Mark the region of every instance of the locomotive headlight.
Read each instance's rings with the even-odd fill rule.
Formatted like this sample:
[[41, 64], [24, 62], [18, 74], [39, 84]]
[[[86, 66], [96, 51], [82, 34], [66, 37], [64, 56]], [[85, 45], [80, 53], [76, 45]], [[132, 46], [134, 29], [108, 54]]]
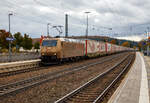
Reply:
[[44, 55], [44, 53], [41, 53], [41, 55]]

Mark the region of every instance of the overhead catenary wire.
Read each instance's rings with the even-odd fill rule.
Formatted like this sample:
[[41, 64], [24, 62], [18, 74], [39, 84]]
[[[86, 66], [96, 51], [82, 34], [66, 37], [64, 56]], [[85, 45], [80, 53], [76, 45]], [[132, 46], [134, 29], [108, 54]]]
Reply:
[[[13, 0], [13, 2], [7, 1], [8, 2], [6, 3], [11, 5], [9, 6], [8, 7], [12, 9], [13, 8], [14, 12], [16, 15], [17, 16], [22, 19], [26, 19], [25, 17], [29, 17], [31, 18], [26, 20], [28, 20], [32, 22], [35, 22], [43, 24], [45, 23], [46, 25], [48, 21], [49, 22], [50, 17], [52, 21], [54, 19], [56, 18], [51, 18], [53, 17], [46, 14], [41, 15], [37, 14], [36, 13], [31, 11], [31, 10], [28, 9], [23, 6], [17, 5], [19, 3]], [[23, 10], [21, 9], [28, 10], [28, 12], [23, 13], [25, 12], [21, 11]], [[13, 5], [15, 6], [13, 7], [9, 7], [12, 6]], [[26, 15], [30, 15], [31, 16], [26, 16]], [[37, 20], [37, 18], [39, 19], [41, 20]], [[43, 19], [44, 17], [44, 21]]]
[[[29, 21], [30, 21], [29, 23], [33, 22], [36, 23], [43, 25], [48, 23], [47, 22], [50, 20], [53, 20], [52, 16], [48, 15], [51, 13], [44, 14], [41, 14], [41, 15], [35, 12], [34, 12], [28, 8], [27, 8], [23, 5], [19, 5], [22, 4], [23, 4], [22, 1], [13, 0], [9, 1], [11, 0], [6, 0], [4, 4], [4, 6], [5, 6], [9, 8], [14, 11], [16, 17], [22, 20]], [[107, 4], [107, 6], [110, 12], [112, 12], [112, 15], [115, 15], [113, 16], [119, 19], [120, 26], [122, 26], [126, 21], [127, 23], [127, 18], [125, 18], [125, 17], [118, 14], [120, 10], [119, 9], [117, 6], [113, 5], [113, 2], [115, 5], [115, 1], [109, 1], [108, 3], [108, 0], [104, 0], [105, 4]], [[50, 7], [50, 5], [44, 1], [37, 0], [34, 0], [30, 2], [34, 4], [32, 5], [37, 5], [49, 8], [50, 9], [54, 8], [52, 7]], [[73, 28], [80, 27], [84, 27], [84, 23], [80, 22], [82, 24], [76, 24], [79, 22], [72, 22], [74, 21], [78, 21], [79, 19], [75, 17], [71, 16], [70, 15], [69, 19], [73, 19], [69, 25], [74, 26]], [[143, 26], [143, 28], [147, 29], [145, 28], [150, 25], [148, 24], [137, 24], [136, 26], [132, 25], [131, 24], [130, 28], [132, 27], [132, 29], [133, 32], [135, 28], [139, 25], [146, 25], [145, 27]], [[64, 10], [61, 10], [59, 9], [60, 14], [62, 15], [64, 14]], [[65, 20], [60, 20], [58, 21], [62, 23]], [[27, 10], [29, 12], [23, 12], [23, 10]], [[114, 25], [112, 20], [111, 24]], [[128, 28], [127, 30], [131, 30], [131, 29]], [[59, 17], [62, 18], [62, 17], [63, 16]], [[72, 32], [72, 30], [69, 31]], [[77, 28], [80, 29], [82, 28]], [[121, 33], [124, 34], [126, 33]], [[61, 4], [60, 6], [62, 6]], [[6, 12], [8, 12], [7, 10]], [[3, 12], [2, 14], [4, 14]], [[123, 30], [122, 32], [124, 32]], [[15, 18], [14, 19], [15, 21]], [[84, 29], [83, 30], [84, 32]]]
[[[107, 5], [109, 10], [111, 11], [115, 18], [118, 18], [119, 19], [118, 23], [119, 22], [120, 27], [125, 23], [122, 22], [122, 18], [124, 21], [124, 18], [120, 15], [116, 13], [119, 12], [117, 9], [114, 9], [118, 6], [112, 7], [111, 8], [112, 4], [111, 5], [110, 7], [109, 3], [112, 1], [107, 2], [107, 0], [104, 0], [104, 1]], [[113, 0], [113, 2], [114, 2], [114, 1]], [[115, 34], [115, 33], [114, 32], [114, 34]], [[119, 34], [120, 36], [120, 33]]]
[[[7, 1], [8, 6], [7, 4], [6, 7], [7, 7], [14, 11], [13, 13], [15, 16], [15, 17], [14, 20], [15, 23], [15, 20], [19, 20], [17, 19], [15, 19], [15, 18], [18, 18], [22, 20], [22, 22], [26, 23], [30, 24], [29, 25], [33, 23], [33, 22], [36, 23], [40, 24], [42, 28], [46, 23], [47, 25], [47, 23], [49, 20], [48, 21], [49, 17], [50, 16], [39, 15], [41, 16], [36, 15], [36, 16], [32, 14], [36, 14], [33, 12], [32, 12], [29, 10], [29, 12], [23, 12], [23, 10], [28, 10], [28, 9], [23, 7], [24, 6], [19, 6], [17, 2], [14, 1], [14, 2]], [[7, 14], [2, 13], [5, 15]], [[28, 26], [26, 25], [25, 25], [23, 26]], [[43, 19], [44, 16], [44, 21]], [[7, 10], [6, 12], [8, 12]]]
[[[21, 11], [20, 12], [17, 10], [26, 9], [23, 6], [16, 5], [17, 4], [17, 2], [13, 3], [9, 1], [7, 1], [7, 4], [10, 4], [11, 6], [14, 5], [14, 7], [11, 7], [11, 9], [15, 10], [13, 12], [15, 14], [15, 16], [21, 18], [21, 19], [26, 19], [25, 17], [27, 17], [26, 14], [29, 14], [31, 18], [26, 20], [30, 20], [31, 22], [37, 22], [37, 23], [40, 23], [43, 24], [43, 22], [41, 23], [41, 21], [43, 21], [43, 16], [41, 15], [39, 17], [37, 14], [36, 16], [33, 16], [33, 14], [36, 14], [33, 12], [30, 11], [29, 12], [26, 12], [24, 13], [23, 11]], [[41, 21], [36, 21], [36, 19], [32, 19], [32, 18], [40, 18], [41, 19]], [[8, 7], [9, 7], [9, 6]], [[15, 7], [15, 8], [14, 7]], [[22, 13], [23, 12], [23, 13]], [[30, 19], [31, 19], [31, 20]], [[46, 23], [46, 22], [45, 23]]]

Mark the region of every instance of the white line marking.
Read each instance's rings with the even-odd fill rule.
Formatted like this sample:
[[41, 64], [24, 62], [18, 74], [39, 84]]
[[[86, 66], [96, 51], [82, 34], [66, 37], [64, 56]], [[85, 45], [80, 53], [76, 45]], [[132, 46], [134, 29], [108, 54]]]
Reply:
[[[124, 83], [122, 87], [120, 88], [118, 93], [113, 103], [117, 103], [117, 101], [119, 98], [121, 94], [124, 89], [124, 88], [126, 85], [129, 79], [129, 75], [130, 75], [132, 70], [131, 68]], [[136, 60], [136, 59], [135, 58], [135, 60]], [[136, 62], [135, 61], [135, 63], [136, 63]], [[133, 66], [132, 67], [133, 69]]]
[[140, 53], [140, 57], [142, 62], [142, 69], [141, 67], [142, 71], [142, 75], [141, 78], [142, 76], [141, 81], [140, 94], [139, 99], [139, 103], [149, 103], [149, 96], [148, 87], [148, 83], [147, 74], [144, 61], [143, 57], [142, 57]]
[[21, 61], [12, 62], [4, 63], [0, 63], [0, 67], [1, 66], [14, 65], [17, 64], [26, 63], [35, 62], [39, 62], [40, 60], [41, 59], [37, 59], [33, 60], [29, 60]]

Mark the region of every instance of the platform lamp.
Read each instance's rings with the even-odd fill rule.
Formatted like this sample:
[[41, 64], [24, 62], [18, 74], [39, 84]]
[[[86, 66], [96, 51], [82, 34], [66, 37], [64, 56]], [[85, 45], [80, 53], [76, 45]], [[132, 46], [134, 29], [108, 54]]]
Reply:
[[88, 14], [92, 12], [86, 11], [88, 12], [83, 12], [87, 14], [87, 21], [86, 34], [86, 39], [88, 35]]
[[[11, 37], [10, 32], [11, 34], [10, 27], [10, 16], [14, 15], [12, 14], [14, 13], [9, 13], [8, 15], [9, 27], [9, 37]], [[9, 41], [9, 61], [11, 61], [11, 41]]]

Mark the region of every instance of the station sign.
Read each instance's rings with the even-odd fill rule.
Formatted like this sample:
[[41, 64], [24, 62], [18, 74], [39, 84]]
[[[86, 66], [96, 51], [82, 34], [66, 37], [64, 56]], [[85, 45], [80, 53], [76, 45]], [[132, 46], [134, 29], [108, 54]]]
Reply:
[[146, 45], [146, 43], [144, 42], [142, 42], [142, 45]]
[[16, 39], [7, 37], [6, 40], [9, 41], [14, 41]]

